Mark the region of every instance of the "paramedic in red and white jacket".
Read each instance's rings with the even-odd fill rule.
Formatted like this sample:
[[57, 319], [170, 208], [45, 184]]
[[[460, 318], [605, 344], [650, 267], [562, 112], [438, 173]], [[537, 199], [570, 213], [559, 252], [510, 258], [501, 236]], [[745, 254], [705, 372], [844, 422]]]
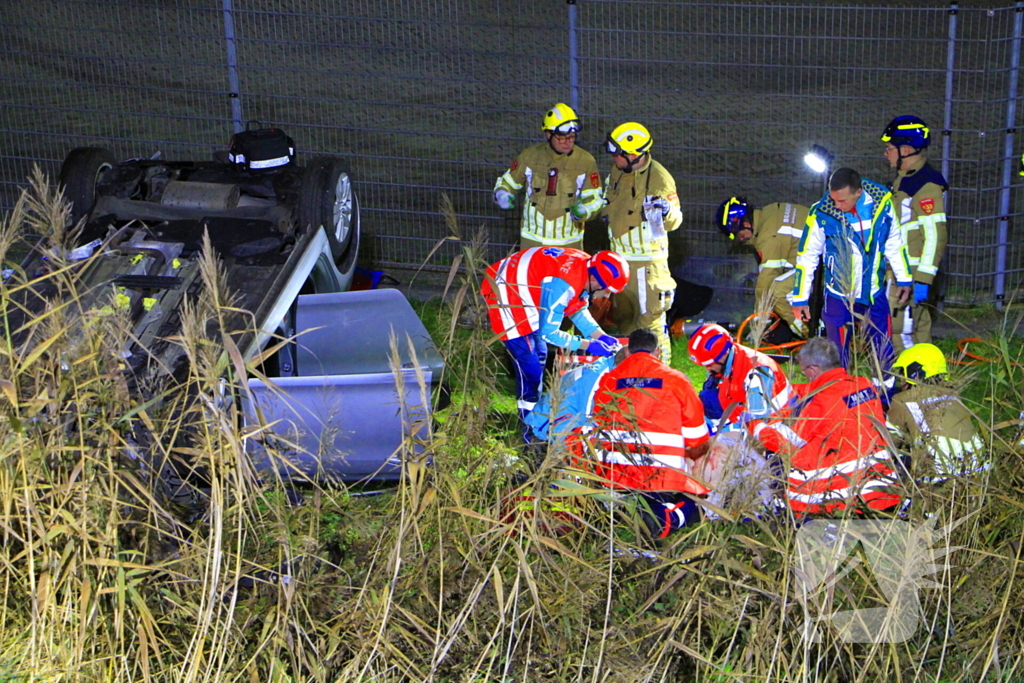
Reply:
[[776, 420], [751, 422], [748, 427], [768, 448], [790, 462], [787, 478], [787, 498], [790, 509], [798, 516], [817, 513], [832, 513], [850, 508], [884, 510], [894, 508], [902, 500], [896, 492], [895, 464], [880, 432], [885, 422], [881, 401], [870, 379], [849, 375], [841, 365], [838, 346], [827, 338], [818, 337], [810, 339], [799, 352], [799, 363], [810, 382], [796, 387], [801, 399]]
[[[615, 252], [601, 251], [592, 256], [577, 249], [547, 246], [522, 250], [489, 267], [481, 291], [487, 305], [491, 329], [502, 339], [514, 362], [518, 386], [517, 397], [521, 419], [531, 411], [540, 397], [548, 344], [570, 350], [582, 350], [593, 356], [603, 357], [613, 355], [619, 345], [616, 339], [606, 334], [588, 313], [589, 294], [605, 290], [612, 293], [622, 292], [629, 279], [628, 262]], [[582, 336], [577, 336], [560, 329], [564, 317], [569, 317]]]
[[688, 347], [691, 361], [706, 368], [710, 376], [699, 395], [704, 406], [706, 418], [714, 423], [725, 417], [725, 429], [732, 427], [739, 429], [748, 420], [769, 418], [788, 406], [793, 394], [790, 382], [775, 360], [763, 353], [736, 343], [726, 329], [716, 324], [703, 324], [692, 334]]

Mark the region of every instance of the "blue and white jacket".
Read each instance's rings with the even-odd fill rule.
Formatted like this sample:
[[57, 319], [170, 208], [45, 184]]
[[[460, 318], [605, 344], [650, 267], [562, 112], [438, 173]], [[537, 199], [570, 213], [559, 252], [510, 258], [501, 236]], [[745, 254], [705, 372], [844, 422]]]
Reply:
[[855, 207], [856, 214], [840, 212], [827, 192], [811, 209], [798, 248], [792, 304], [796, 306], [807, 305], [819, 256], [824, 259], [825, 287], [828, 294], [870, 306], [878, 295], [884, 296], [886, 263], [892, 268], [899, 287], [912, 285], [911, 271], [903, 236], [896, 219], [891, 193], [882, 185], [866, 179], [861, 182], [863, 191]]

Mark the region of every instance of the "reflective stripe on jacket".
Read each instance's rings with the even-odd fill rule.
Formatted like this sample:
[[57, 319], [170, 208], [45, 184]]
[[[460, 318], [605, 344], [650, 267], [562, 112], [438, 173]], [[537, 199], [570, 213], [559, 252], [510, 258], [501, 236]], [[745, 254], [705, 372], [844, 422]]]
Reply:
[[828, 193], [812, 207], [799, 245], [792, 305], [808, 305], [814, 274], [820, 257], [824, 259], [825, 287], [828, 292], [841, 298], [851, 297], [858, 304], [871, 305], [879, 294], [883, 294], [884, 277], [887, 263], [894, 273], [899, 286], [911, 285], [910, 267], [901, 231], [897, 226], [891, 196], [886, 188], [870, 180], [862, 180], [863, 193], [857, 204], [858, 220], [851, 224], [851, 214], [840, 212]]
[[751, 430], [770, 450], [782, 454], [791, 454], [787, 483], [787, 497], [790, 508], [797, 514], [842, 511], [849, 506], [888, 509], [900, 502], [900, 496], [893, 491], [896, 481], [894, 464], [878, 428], [884, 421], [882, 404], [870, 380], [850, 375], [841, 367], [823, 373], [812, 383], [797, 387], [802, 397], [795, 407], [784, 411], [779, 420], [751, 423]]
[[[647, 260], [668, 258], [668, 232], [675, 230], [681, 225], [682, 217], [675, 181], [666, 169], [656, 161], [651, 159], [643, 169], [627, 173], [615, 167], [607, 177], [605, 191], [607, 203], [602, 213], [608, 218], [611, 249], [631, 260]], [[663, 216], [661, 209], [651, 202], [662, 198], [668, 203], [669, 212]]]
[[589, 255], [581, 250], [558, 247], [535, 247], [517, 252], [488, 268], [481, 290], [487, 306], [491, 329], [504, 340], [514, 339], [539, 331], [546, 342], [572, 350], [579, 349], [584, 339], [559, 330], [564, 317], [569, 316], [583, 336], [588, 337], [599, 328], [588, 313], [589, 294], [586, 290], [589, 277], [587, 266]]
[[594, 403], [595, 410], [593, 440], [602, 462], [598, 467], [598, 473], [620, 486], [638, 490], [687, 492], [701, 495], [709, 490], [689, 477], [691, 462], [686, 451], [702, 445], [710, 438], [704, 419], [703, 407], [688, 378], [648, 353], [640, 352], [631, 355], [602, 377]]
[[[559, 246], [576, 242], [582, 239], [585, 222], [596, 215], [604, 203], [603, 191], [596, 162], [591, 154], [577, 146], [568, 154], [557, 154], [546, 141], [527, 148], [515, 159], [509, 169], [496, 180], [494, 192], [503, 189], [514, 195], [524, 191], [520, 200], [522, 209], [521, 236], [543, 244]], [[574, 204], [580, 204], [587, 212], [582, 220], [574, 219], [569, 211]], [[556, 176], [549, 194], [549, 180], [553, 171]]]

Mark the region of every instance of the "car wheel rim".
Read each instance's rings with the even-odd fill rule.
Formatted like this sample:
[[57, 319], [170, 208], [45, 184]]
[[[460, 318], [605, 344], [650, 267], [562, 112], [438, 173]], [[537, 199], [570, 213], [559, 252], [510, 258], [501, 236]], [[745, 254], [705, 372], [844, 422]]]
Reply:
[[333, 207], [334, 234], [339, 245], [345, 245], [351, 227], [353, 212], [353, 195], [351, 181], [347, 173], [340, 173], [335, 190], [335, 199]]

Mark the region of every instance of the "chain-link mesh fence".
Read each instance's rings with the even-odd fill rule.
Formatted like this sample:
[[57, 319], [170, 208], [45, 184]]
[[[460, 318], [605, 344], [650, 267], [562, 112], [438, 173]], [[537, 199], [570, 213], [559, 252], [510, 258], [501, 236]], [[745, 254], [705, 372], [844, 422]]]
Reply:
[[[517, 218], [494, 207], [490, 189], [516, 152], [540, 138], [540, 115], [555, 101], [574, 102], [585, 123], [581, 141], [607, 170], [611, 162], [599, 151], [605, 132], [630, 119], [647, 124], [655, 138], [654, 155], [675, 175], [684, 209], [684, 227], [673, 236], [672, 259], [692, 278], [728, 291], [748, 289], [754, 262], [749, 253], [733, 252], [710, 223], [714, 206], [731, 194], [744, 194], [756, 205], [780, 200], [810, 204], [821, 195], [824, 179], [807, 170], [800, 159], [812, 143], [836, 153], [834, 166], [848, 165], [883, 183], [895, 176], [882, 159], [881, 129], [897, 113], [925, 117], [936, 134], [930, 157], [949, 172], [950, 242], [945, 265], [947, 301], [982, 302], [1014, 294], [1024, 271], [1013, 228], [1024, 207], [1015, 158], [1023, 143], [1014, 138], [1022, 4], [884, 7], [873, 1], [843, 5], [594, 0], [521, 3], [508, 0], [362, 0], [340, 3], [323, 0], [8, 0], [0, 9], [2, 75], [0, 121], [0, 203], [9, 208], [34, 162], [54, 176], [64, 155], [74, 146], [103, 145], [120, 155], [207, 159], [249, 118], [279, 125], [297, 140], [301, 156], [324, 152], [347, 159], [359, 184], [365, 234], [363, 260], [367, 265], [445, 268], [461, 250], [458, 239], [433, 248], [451, 232], [438, 206], [446, 193], [459, 214], [459, 238], [468, 239], [482, 227], [495, 260], [517, 242]], [[603, 225], [588, 226], [588, 247], [606, 241]]]

